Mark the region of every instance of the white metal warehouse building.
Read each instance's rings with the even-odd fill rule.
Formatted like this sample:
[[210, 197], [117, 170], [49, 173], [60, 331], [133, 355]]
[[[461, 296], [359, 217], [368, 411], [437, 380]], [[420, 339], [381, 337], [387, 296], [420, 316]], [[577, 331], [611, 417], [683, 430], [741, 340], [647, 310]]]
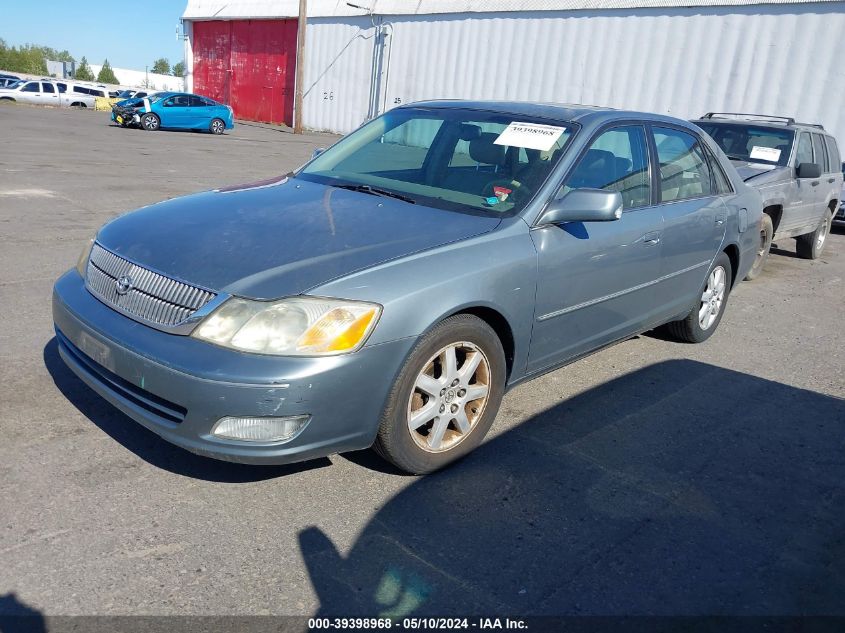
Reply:
[[[798, 120], [821, 123], [845, 144], [845, 70], [838, 57], [837, 44], [845, 32], [845, 1], [714, 0], [699, 3], [688, 0], [355, 0], [358, 9], [342, 0], [310, 0], [305, 45], [303, 123], [309, 129], [348, 133], [368, 118], [400, 104], [431, 98], [499, 99], [592, 104], [659, 112], [689, 118], [710, 111], [752, 112], [793, 116]], [[183, 16], [188, 90], [214, 92], [233, 103], [238, 117], [290, 121], [298, 0], [189, 0]], [[266, 115], [256, 100], [277, 104], [276, 98], [291, 104], [282, 114]]]

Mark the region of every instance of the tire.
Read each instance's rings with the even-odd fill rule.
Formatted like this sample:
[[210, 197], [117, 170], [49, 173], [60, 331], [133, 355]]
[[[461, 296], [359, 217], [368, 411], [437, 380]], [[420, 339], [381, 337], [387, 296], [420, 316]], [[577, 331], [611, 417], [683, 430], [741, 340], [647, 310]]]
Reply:
[[14, 98], [10, 97], [0, 97], [0, 104], [6, 105], [10, 105], [15, 103], [16, 101]]
[[209, 130], [212, 134], [219, 135], [223, 134], [225, 130], [225, 123], [222, 119], [216, 118], [210, 122]]
[[142, 116], [140, 120], [140, 124], [141, 128], [147, 131], [157, 131], [160, 126], [160, 121], [159, 117], [155, 114], [151, 113], [147, 113]]
[[[672, 336], [680, 341], [692, 343], [700, 343], [708, 339], [716, 330], [725, 311], [728, 301], [732, 276], [731, 262], [726, 253], [722, 252], [715, 259], [709, 270], [705, 281], [700, 291], [700, 299], [685, 318], [667, 324], [667, 329]], [[710, 308], [705, 312], [706, 307]]]
[[[495, 332], [486, 322], [472, 315], [460, 314], [444, 320], [423, 336], [410, 353], [391, 390], [382, 417], [374, 448], [382, 457], [404, 471], [414, 474], [431, 473], [464, 456], [480, 444], [496, 417], [504, 391], [506, 372], [506, 361], [501, 342]], [[417, 427], [412, 427], [411, 420], [415, 414]]]
[[833, 214], [826, 211], [821, 223], [817, 229], [811, 233], [799, 236], [796, 240], [796, 251], [800, 258], [814, 260], [820, 257], [829, 234], [832, 222]]
[[771, 217], [765, 213], [762, 219], [760, 231], [760, 243], [755, 260], [745, 279], [749, 281], [756, 279], [762, 272], [770, 253], [771, 246], [773, 238], [773, 225]]

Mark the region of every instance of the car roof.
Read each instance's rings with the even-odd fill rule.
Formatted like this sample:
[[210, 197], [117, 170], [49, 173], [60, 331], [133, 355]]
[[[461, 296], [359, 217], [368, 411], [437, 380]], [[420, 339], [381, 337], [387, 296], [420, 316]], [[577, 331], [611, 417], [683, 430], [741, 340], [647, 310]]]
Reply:
[[600, 106], [576, 104], [509, 101], [441, 100], [430, 100], [406, 104], [400, 107], [427, 107], [483, 110], [530, 117], [543, 118], [558, 121], [576, 122], [583, 124], [599, 124], [616, 120], [640, 120], [667, 123], [691, 128], [689, 121], [661, 114], [629, 110], [621, 110]]
[[691, 122], [697, 125], [716, 123], [714, 124], [733, 126], [751, 126], [759, 128], [763, 128], [775, 130], [796, 130], [819, 133], [830, 136], [832, 135], [819, 124], [814, 124], [798, 122], [786, 123], [788, 122], [779, 123], [771, 120], [747, 118], [745, 119], [735, 119], [715, 117], [709, 118], [694, 119]]

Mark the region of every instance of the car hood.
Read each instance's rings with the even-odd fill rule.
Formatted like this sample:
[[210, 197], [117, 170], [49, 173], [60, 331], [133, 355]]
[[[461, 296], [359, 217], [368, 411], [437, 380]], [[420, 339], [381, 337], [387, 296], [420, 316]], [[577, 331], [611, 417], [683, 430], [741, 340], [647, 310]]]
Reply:
[[101, 228], [96, 239], [102, 246], [136, 263], [175, 278], [219, 292], [259, 299], [270, 299], [299, 294], [328, 281], [383, 262], [437, 246], [489, 232], [501, 222], [499, 218], [458, 213], [294, 179], [283, 178], [245, 186], [211, 191], [158, 203], [121, 216]]
[[731, 162], [737, 170], [743, 180], [748, 181], [764, 174], [768, 174], [773, 175], [787, 170], [788, 168], [769, 164], [737, 160], [732, 159]]

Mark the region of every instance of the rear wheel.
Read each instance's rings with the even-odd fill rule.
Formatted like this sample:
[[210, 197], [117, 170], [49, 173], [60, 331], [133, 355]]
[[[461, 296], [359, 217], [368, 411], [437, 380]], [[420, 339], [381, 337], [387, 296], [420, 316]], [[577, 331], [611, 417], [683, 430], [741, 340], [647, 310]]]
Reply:
[[760, 276], [767, 260], [769, 255], [773, 237], [773, 225], [771, 217], [764, 213], [762, 220], [760, 230], [760, 239], [756, 256], [753, 264], [745, 279], [748, 280], [753, 280]]
[[147, 131], [155, 131], [159, 129], [160, 125], [160, 120], [158, 116], [152, 113], [147, 113], [142, 116], [140, 122], [143, 129]]
[[731, 262], [727, 255], [722, 251], [712, 264], [706, 280], [700, 294], [700, 299], [684, 319], [666, 324], [669, 331], [675, 338], [685, 342], [698, 343], [705, 341], [714, 333], [720, 322], [727, 304], [732, 276]]
[[796, 252], [800, 257], [813, 260], [820, 257], [827, 239], [831, 226], [833, 214], [826, 211], [821, 223], [814, 232], [800, 236], [796, 240]]
[[422, 474], [432, 472], [465, 455], [479, 445], [495, 419], [504, 390], [506, 367], [504, 352], [498, 336], [486, 322], [472, 315], [460, 314], [441, 322], [420, 340], [411, 353], [389, 395], [374, 447], [378, 453], [401, 469], [414, 474]]
[[213, 134], [219, 135], [224, 133], [225, 129], [225, 125], [224, 121], [218, 118], [214, 118], [210, 124], [209, 131]]

